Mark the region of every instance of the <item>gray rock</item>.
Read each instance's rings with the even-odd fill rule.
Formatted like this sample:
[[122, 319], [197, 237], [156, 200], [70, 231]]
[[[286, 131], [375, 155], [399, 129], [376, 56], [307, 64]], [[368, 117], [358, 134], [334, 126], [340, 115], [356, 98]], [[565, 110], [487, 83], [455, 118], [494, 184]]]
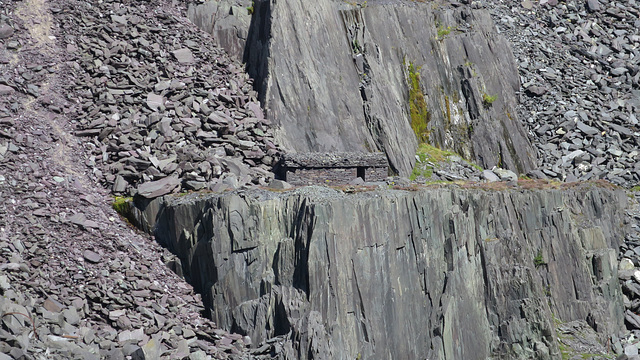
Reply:
[[60, 303], [56, 300], [50, 297], [48, 298], [47, 298], [43, 304], [43, 307], [47, 310], [54, 313], [61, 312], [65, 307], [64, 305]]
[[9, 95], [10, 95], [14, 93], [14, 89], [12, 87], [5, 85], [0, 84], [0, 96]]
[[90, 250], [85, 250], [83, 253], [83, 255], [84, 259], [92, 263], [98, 263], [101, 261], [101, 257], [100, 254], [97, 253]]
[[516, 181], [519, 179], [518, 178], [517, 174], [512, 171], [499, 168], [495, 168], [491, 171], [493, 172], [498, 176], [499, 176], [502, 181]]
[[0, 288], [3, 292], [4, 291], [11, 289], [11, 286], [6, 275], [0, 275]]
[[124, 192], [127, 188], [128, 183], [127, 182], [122, 176], [118, 175], [117, 175], [112, 187], [112, 191], [115, 193], [120, 193]]
[[121, 349], [117, 349], [117, 348], [109, 351], [106, 355], [106, 359], [109, 360], [125, 360], [125, 356], [122, 351]]
[[618, 267], [619, 271], [633, 270], [635, 267], [633, 263], [630, 259], [626, 258], [624, 258], [620, 260]]
[[587, 0], [587, 6], [588, 10], [594, 12], [594, 11], [598, 11], [602, 8], [600, 6], [600, 2], [597, 0]]
[[79, 314], [75, 308], [71, 307], [64, 310], [63, 309], [63, 314], [65, 319], [69, 324], [74, 326], [79, 324], [80, 320]]
[[548, 90], [545, 87], [532, 85], [532, 86], [527, 87], [526, 91], [527, 95], [532, 96], [541, 96], [547, 93]]
[[634, 136], [634, 132], [627, 128], [626, 127], [611, 123], [607, 125], [612, 128], [612, 129], [620, 134], [625, 136], [630, 137]]
[[229, 170], [230, 173], [238, 177], [243, 177], [250, 174], [250, 168], [239, 159], [235, 158], [227, 158], [223, 160], [223, 162]]
[[624, 67], [619, 67], [611, 70], [611, 74], [615, 76], [617, 76], [625, 74], [628, 70]]
[[238, 60], [242, 61], [246, 41], [251, 21], [252, 15], [248, 10], [250, 8], [255, 10], [252, 0], [219, 0], [221, 1], [199, 3], [189, 5], [187, 13], [190, 20], [202, 29], [212, 34], [214, 43], [215, 42]]
[[162, 196], [170, 193], [180, 186], [181, 180], [176, 176], [170, 176], [163, 179], [155, 181], [147, 182], [140, 184], [137, 189], [139, 195], [146, 198], [154, 198]]
[[127, 358], [128, 360], [129, 356], [132, 360], [146, 360], [144, 352], [142, 348], [136, 345], [130, 344], [128, 344], [123, 347], [123, 353]]
[[269, 183], [268, 187], [272, 189], [281, 190], [285, 190], [292, 189], [293, 185], [290, 184], [285, 181], [281, 180], [274, 179]]
[[490, 170], [485, 170], [482, 172], [482, 176], [487, 180], [490, 182], [500, 181], [500, 177]]
[[361, 177], [357, 177], [349, 182], [350, 185], [361, 185], [365, 183], [365, 182]]
[[577, 124], [576, 123], [578, 129], [585, 134], [588, 135], [592, 136], [597, 134], [600, 132], [599, 130], [584, 123], [580, 121], [578, 121]]
[[619, 157], [623, 155], [625, 153], [619, 149], [614, 148], [610, 148], [606, 151], [613, 155], [617, 157]]
[[206, 353], [204, 351], [200, 350], [199, 350], [189, 354], [189, 360], [205, 360], [208, 358]]
[[184, 183], [184, 187], [187, 189], [196, 191], [201, 190], [207, 188], [208, 184], [206, 182], [202, 181], [194, 181], [190, 180], [185, 182]]
[[12, 36], [14, 32], [14, 30], [11, 26], [4, 24], [2, 25], [0, 25], [0, 39], [6, 39]]
[[173, 54], [177, 60], [179, 62], [183, 64], [190, 64], [194, 63], [195, 59], [191, 51], [187, 48], [184, 48], [173, 51]]
[[157, 95], [153, 93], [148, 93], [147, 95], [146, 104], [150, 109], [156, 111], [162, 106], [164, 106], [164, 99], [161, 95]]

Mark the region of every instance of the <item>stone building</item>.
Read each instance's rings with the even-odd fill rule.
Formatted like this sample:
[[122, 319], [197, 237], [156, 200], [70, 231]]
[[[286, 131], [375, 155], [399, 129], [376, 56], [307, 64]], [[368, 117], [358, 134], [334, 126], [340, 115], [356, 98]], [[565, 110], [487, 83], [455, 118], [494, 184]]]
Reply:
[[366, 182], [383, 181], [388, 175], [388, 163], [384, 153], [355, 153], [341, 152], [339, 153], [303, 153], [287, 154], [283, 156], [281, 173], [284, 174], [284, 179], [291, 184], [300, 186], [305, 185], [318, 184], [341, 185], [349, 183], [357, 178], [361, 178]]

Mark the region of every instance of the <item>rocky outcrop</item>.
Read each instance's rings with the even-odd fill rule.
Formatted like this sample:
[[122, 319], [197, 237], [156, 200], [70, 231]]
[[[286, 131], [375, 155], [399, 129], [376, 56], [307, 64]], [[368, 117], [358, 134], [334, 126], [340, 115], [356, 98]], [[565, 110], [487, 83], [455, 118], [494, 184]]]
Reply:
[[191, 3], [188, 8], [187, 13], [188, 18], [201, 29], [213, 35], [212, 40], [215, 44], [223, 48], [233, 57], [238, 60], [242, 59], [244, 53], [253, 11], [254, 11], [254, 1], [250, 0], [219, 0], [215, 1], [207, 1], [199, 3]]
[[[410, 115], [410, 90], [422, 93], [426, 100], [420, 134], [428, 127], [428, 142], [457, 152], [487, 168], [498, 165], [524, 173], [533, 166], [534, 153], [517, 119], [515, 92], [519, 87], [519, 79], [510, 47], [503, 37], [497, 34], [488, 13], [465, 6], [453, 7], [443, 4], [396, 1], [386, 2], [370, 1], [360, 4], [326, 0], [313, 2], [290, 0], [286, 1], [256, 1], [244, 55], [248, 71], [254, 79], [268, 118], [280, 126], [277, 135], [279, 142], [290, 151], [385, 151], [392, 169], [402, 175], [408, 175], [413, 167], [417, 142]], [[223, 2], [212, 2], [217, 5], [191, 7], [192, 19], [218, 17], [217, 13], [206, 13], [213, 7], [219, 8]], [[420, 84], [408, 86], [414, 73], [418, 73]]]
[[488, 191], [484, 189], [439, 188], [416, 191], [369, 191], [346, 194], [328, 188], [310, 187], [282, 193], [259, 191], [221, 194], [195, 194], [164, 200], [155, 225], [156, 239], [180, 255], [186, 275], [201, 292], [215, 322], [221, 326], [251, 337], [256, 353], [276, 352], [280, 358], [320, 359], [329, 358], [426, 358], [433, 359], [510, 358], [544, 359], [560, 357], [553, 320], [567, 322], [576, 320], [597, 331], [601, 341], [620, 330], [624, 317], [615, 250], [623, 240], [622, 211], [627, 201], [624, 193], [589, 184], [567, 189]]

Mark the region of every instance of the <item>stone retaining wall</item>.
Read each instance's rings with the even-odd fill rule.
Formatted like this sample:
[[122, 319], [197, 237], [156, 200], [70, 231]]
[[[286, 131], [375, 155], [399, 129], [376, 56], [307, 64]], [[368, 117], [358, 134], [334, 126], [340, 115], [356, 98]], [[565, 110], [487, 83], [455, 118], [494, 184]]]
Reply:
[[366, 181], [383, 181], [387, 176], [387, 168], [365, 167], [354, 167], [352, 168], [312, 168], [288, 169], [286, 173], [286, 181], [293, 185], [301, 186], [317, 184], [340, 185], [347, 184], [359, 177]]

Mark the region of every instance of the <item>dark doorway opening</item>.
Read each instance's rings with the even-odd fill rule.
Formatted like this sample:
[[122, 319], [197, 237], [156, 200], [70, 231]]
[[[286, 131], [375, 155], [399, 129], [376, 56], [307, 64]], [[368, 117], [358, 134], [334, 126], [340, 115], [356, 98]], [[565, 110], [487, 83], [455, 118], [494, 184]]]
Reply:
[[357, 177], [361, 178], [364, 182], [366, 180], [365, 177], [365, 167], [357, 167]]

